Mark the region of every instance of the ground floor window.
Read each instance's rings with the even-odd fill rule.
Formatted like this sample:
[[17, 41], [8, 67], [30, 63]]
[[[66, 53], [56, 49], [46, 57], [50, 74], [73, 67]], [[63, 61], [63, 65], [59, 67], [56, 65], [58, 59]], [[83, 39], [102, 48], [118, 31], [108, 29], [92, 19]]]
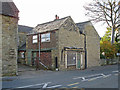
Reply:
[[67, 54], [67, 66], [74, 65], [76, 65], [76, 52], [72, 51], [68, 51]]
[[19, 53], [21, 54], [21, 58], [25, 58], [25, 52], [24, 52]]

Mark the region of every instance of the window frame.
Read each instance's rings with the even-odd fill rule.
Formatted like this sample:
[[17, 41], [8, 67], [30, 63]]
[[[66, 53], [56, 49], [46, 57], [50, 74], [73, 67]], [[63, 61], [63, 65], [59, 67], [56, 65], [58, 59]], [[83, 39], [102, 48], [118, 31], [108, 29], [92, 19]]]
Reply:
[[32, 38], [32, 42], [33, 44], [38, 43], [38, 35], [33, 35]]
[[46, 42], [50, 42], [50, 37], [51, 37], [50, 33], [43, 33], [45, 34], [41, 34], [41, 41], [42, 43]]
[[25, 52], [20, 52], [21, 58], [23, 58], [24, 60], [25, 56]]

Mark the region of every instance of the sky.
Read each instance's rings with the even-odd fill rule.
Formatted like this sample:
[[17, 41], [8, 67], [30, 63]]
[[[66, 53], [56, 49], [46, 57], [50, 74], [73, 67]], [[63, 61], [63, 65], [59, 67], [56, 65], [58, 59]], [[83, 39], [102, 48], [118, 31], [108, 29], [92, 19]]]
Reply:
[[[16, 5], [20, 12], [19, 13], [19, 23], [20, 25], [24, 25], [32, 27], [38, 26], [36, 25], [41, 24], [46, 22], [53, 21], [55, 19], [55, 15], [58, 15], [60, 19], [61, 18], [68, 16], [71, 16], [75, 23], [81, 22], [88, 21], [88, 17], [86, 15], [85, 17], [85, 12], [86, 12], [84, 8], [82, 7], [86, 4], [90, 3], [93, 0], [13, 0], [13, 1]], [[94, 26], [98, 33], [101, 37], [105, 34], [106, 29], [106, 25], [102, 25], [101, 23], [97, 23], [99, 24], [94, 24]]]

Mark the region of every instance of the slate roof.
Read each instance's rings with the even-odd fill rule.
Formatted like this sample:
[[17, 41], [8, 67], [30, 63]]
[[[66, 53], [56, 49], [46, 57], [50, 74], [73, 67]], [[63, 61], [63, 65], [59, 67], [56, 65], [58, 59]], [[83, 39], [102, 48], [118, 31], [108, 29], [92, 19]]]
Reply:
[[14, 17], [18, 18], [18, 14], [19, 10], [18, 9], [14, 3], [15, 2], [1, 2], [0, 0], [0, 5], [2, 5], [2, 10], [0, 10], [0, 14]]
[[56, 20], [45, 23], [41, 24], [39, 24], [34, 28], [34, 32], [40, 32], [38, 33], [49, 31], [55, 30], [60, 28], [61, 25], [64, 24], [65, 21], [69, 18], [71, 17], [69, 16], [67, 17], [66, 17]]
[[82, 32], [83, 34], [85, 26], [86, 25], [88, 24], [92, 22], [89, 21], [86, 21], [84, 22], [76, 23], [76, 24], [78, 27], [81, 33]]
[[30, 27], [22, 25], [18, 25], [18, 32], [21, 32], [28, 33], [32, 32], [33, 28], [34, 27]]

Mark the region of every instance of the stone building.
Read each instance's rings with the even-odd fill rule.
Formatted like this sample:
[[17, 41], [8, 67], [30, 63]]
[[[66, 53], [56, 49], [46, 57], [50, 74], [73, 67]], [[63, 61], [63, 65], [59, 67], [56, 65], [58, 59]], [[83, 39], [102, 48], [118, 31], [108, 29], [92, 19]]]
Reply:
[[0, 2], [0, 7], [2, 4], [2, 10], [0, 12], [0, 62], [2, 62], [2, 70], [1, 69], [0, 71], [2, 71], [2, 76], [3, 75], [16, 75], [17, 73], [17, 37], [18, 19], [19, 19], [18, 16], [19, 11], [18, 10], [15, 4], [13, 3], [15, 2], [10, 1], [12, 2]]
[[[58, 68], [59, 70], [68, 69], [83, 69], [87, 66], [98, 66], [99, 59], [98, 61], [99, 55], [99, 49], [100, 49], [98, 41], [98, 34], [97, 33], [93, 27], [90, 22], [85, 26], [84, 30], [88, 33], [90, 32], [91, 37], [89, 37], [89, 33], [87, 36], [88, 42], [89, 40], [89, 38], [94, 40], [90, 40], [92, 42], [86, 43], [88, 44], [87, 47], [89, 49], [89, 53], [86, 58], [89, 58], [91, 60], [87, 60], [90, 62], [85, 62], [85, 44], [84, 35], [80, 33], [79, 27], [76, 25], [70, 16], [67, 17], [59, 19], [57, 16], [54, 21], [46, 22], [48, 23], [38, 24], [33, 30], [34, 32], [27, 35], [26, 46], [26, 60], [28, 65], [34, 66], [35, 64], [35, 60], [39, 60], [41, 66], [47, 67], [51, 69], [55, 69]], [[96, 49], [93, 51], [96, 51], [90, 54], [90, 52], [93, 48], [95, 46]], [[90, 46], [93, 45], [90, 43], [94, 43], [98, 45], [96, 48], [96, 45]], [[97, 55], [98, 57], [97, 59], [93, 54]], [[92, 55], [90, 58], [90, 56], [88, 57], [88, 55]], [[93, 55], [94, 59], [93, 61], [92, 57]], [[88, 31], [86, 30], [87, 28], [88, 30]], [[91, 65], [86, 65], [89, 64]], [[93, 30], [91, 30], [92, 28]], [[95, 40], [96, 38], [97, 40]], [[97, 48], [98, 50], [96, 50]], [[97, 35], [94, 35], [95, 34]], [[91, 48], [92, 46], [92, 49]], [[98, 54], [95, 54], [96, 53]]]
[[[59, 68], [60, 70], [63, 69], [78, 68], [83, 69], [85, 64], [84, 63], [84, 39], [83, 41], [84, 36], [79, 34], [79, 30], [77, 26], [75, 24], [71, 17], [64, 17], [66, 18], [58, 19], [57, 19], [53, 21], [37, 25], [34, 29], [34, 31], [33, 33], [28, 35], [27, 37], [26, 46], [26, 54], [27, 64], [30, 65], [34, 65], [35, 63], [35, 59], [39, 59], [40, 56], [40, 64], [41, 62], [42, 66], [47, 67], [51, 69]], [[40, 53], [39, 51], [40, 49]]]
[[95, 66], [99, 66], [100, 54], [100, 37], [95, 29], [90, 21], [86, 21], [86, 22], [77, 23], [76, 25], [79, 27], [80, 33], [81, 31], [84, 35], [85, 33], [86, 38], [84, 39], [86, 39], [86, 43], [87, 57], [87, 67]]
[[25, 64], [26, 64], [25, 58], [26, 48], [26, 35], [31, 32], [32, 32], [32, 29], [34, 28], [22, 25], [18, 25], [18, 63]]

